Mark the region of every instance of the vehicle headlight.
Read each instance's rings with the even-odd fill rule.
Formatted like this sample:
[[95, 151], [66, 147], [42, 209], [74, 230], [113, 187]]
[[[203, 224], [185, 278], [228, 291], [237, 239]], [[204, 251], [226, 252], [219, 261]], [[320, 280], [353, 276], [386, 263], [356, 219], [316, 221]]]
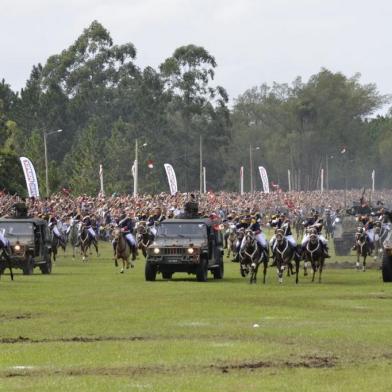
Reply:
[[16, 244], [14, 248], [16, 252], [17, 251], [20, 251], [21, 250], [21, 246], [18, 244]]
[[194, 249], [192, 248], [188, 248], [187, 250], [188, 254], [193, 254], [194, 253]]
[[154, 254], [159, 254], [160, 253], [160, 249], [158, 248], [154, 248], [153, 251]]

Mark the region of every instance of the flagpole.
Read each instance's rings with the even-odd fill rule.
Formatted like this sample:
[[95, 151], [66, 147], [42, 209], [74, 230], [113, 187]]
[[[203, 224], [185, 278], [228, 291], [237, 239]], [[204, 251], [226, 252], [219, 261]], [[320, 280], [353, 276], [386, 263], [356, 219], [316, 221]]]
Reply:
[[320, 179], [320, 189], [322, 193], [324, 190], [324, 170], [325, 169], [321, 168]]
[[289, 192], [291, 192], [291, 173], [289, 169], [288, 171], [288, 184]]
[[200, 194], [203, 193], [203, 163], [202, 146], [202, 136], [200, 135], [199, 145], [200, 151], [200, 163], [199, 161], [200, 168], [199, 166], [200, 174], [199, 172], [200, 178]]
[[103, 167], [101, 163], [100, 165], [99, 173], [100, 177], [100, 192], [103, 197], [104, 195], [104, 191], [103, 174]]
[[134, 174], [134, 189], [133, 196], [136, 197], [138, 192], [138, 139], [136, 139], [135, 142], [135, 156], [134, 167], [135, 165]]
[[241, 166], [240, 171], [240, 194], [243, 195], [244, 191], [244, 175], [243, 170], [244, 170], [243, 166]]
[[205, 194], [206, 192], [206, 168], [204, 165], [203, 170], [203, 190]]

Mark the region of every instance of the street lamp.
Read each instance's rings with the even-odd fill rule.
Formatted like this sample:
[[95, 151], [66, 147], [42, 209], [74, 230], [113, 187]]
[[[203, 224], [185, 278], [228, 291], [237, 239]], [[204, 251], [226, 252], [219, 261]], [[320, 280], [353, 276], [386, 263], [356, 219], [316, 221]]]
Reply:
[[[138, 143], [138, 139], [136, 139], [135, 142], [135, 152], [134, 171], [134, 187], [133, 196], [136, 197], [138, 193], [138, 152], [139, 148]], [[141, 147], [145, 147], [148, 145], [145, 141], [145, 143], [143, 143]]]
[[49, 135], [62, 132], [62, 129], [57, 129], [59, 130], [49, 132], [45, 132], [44, 130], [44, 143], [45, 161], [45, 168], [46, 186], [46, 196], [49, 197], [49, 189], [48, 170], [48, 166], [47, 147], [47, 138]]
[[250, 168], [250, 192], [252, 193], [254, 192], [253, 179], [253, 156], [252, 151], [255, 150], [260, 150], [260, 147], [258, 146], [253, 148], [251, 144], [249, 146], [249, 150]]

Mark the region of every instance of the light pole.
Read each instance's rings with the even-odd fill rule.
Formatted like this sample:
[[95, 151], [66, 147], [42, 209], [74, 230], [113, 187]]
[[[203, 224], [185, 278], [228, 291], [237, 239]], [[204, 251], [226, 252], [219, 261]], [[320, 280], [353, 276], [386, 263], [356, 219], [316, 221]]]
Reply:
[[[138, 143], [138, 139], [136, 139], [135, 142], [135, 152], [134, 171], [134, 189], [133, 196], [136, 197], [138, 193], [138, 148], [139, 150]], [[146, 147], [147, 145], [147, 143], [143, 143], [142, 147]]]
[[44, 143], [45, 161], [45, 169], [46, 187], [46, 196], [49, 197], [49, 187], [48, 170], [48, 166], [47, 147], [47, 138], [49, 135], [62, 132], [62, 129], [57, 129], [59, 130], [49, 132], [45, 132], [44, 130]]
[[249, 148], [249, 153], [250, 171], [250, 192], [252, 193], [254, 192], [253, 179], [253, 153], [252, 155], [253, 150], [258, 150], [261, 148], [259, 147], [255, 147], [254, 149], [250, 143]]

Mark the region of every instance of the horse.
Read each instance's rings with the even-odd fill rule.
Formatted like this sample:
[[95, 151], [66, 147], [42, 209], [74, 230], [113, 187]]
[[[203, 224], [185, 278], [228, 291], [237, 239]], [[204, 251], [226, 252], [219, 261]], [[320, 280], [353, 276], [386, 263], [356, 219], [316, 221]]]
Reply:
[[230, 224], [226, 232], [227, 234], [227, 246], [226, 246], [228, 250], [227, 253], [227, 257], [230, 257], [231, 252], [234, 255], [236, 251], [236, 238], [237, 240], [236, 231], [235, 225]]
[[264, 265], [263, 276], [263, 282], [265, 285], [266, 277], [266, 273], [268, 265], [268, 260], [264, 253], [261, 250], [257, 243], [254, 233], [250, 230], [246, 230], [244, 240], [244, 246], [240, 253], [240, 271], [242, 276], [244, 277], [248, 274], [250, 268], [250, 284], [256, 283], [258, 268], [262, 261]]
[[88, 258], [88, 250], [92, 244], [95, 248], [98, 257], [99, 255], [98, 248], [98, 244], [96, 238], [91, 236], [89, 232], [87, 227], [82, 223], [80, 221], [79, 226], [79, 233], [80, 243], [82, 258], [83, 262], [87, 262]]
[[14, 278], [12, 267], [12, 264], [10, 258], [9, 251], [6, 246], [4, 246], [0, 241], [0, 277], [4, 272], [6, 268], [8, 268], [10, 272], [10, 277], [13, 282]]
[[75, 259], [76, 249], [80, 244], [79, 243], [79, 235], [78, 231], [79, 231], [77, 223], [74, 221], [72, 221], [69, 228], [68, 235], [68, 241], [70, 242], [72, 249], [72, 255], [73, 259]]
[[304, 233], [303, 219], [302, 215], [298, 215], [295, 220], [294, 222], [294, 226], [296, 234], [297, 239], [303, 237]]
[[332, 219], [331, 214], [326, 214], [325, 223], [325, 228], [324, 226], [326, 238], [327, 240], [331, 238], [333, 238], [333, 223]]
[[[289, 241], [285, 238], [283, 230], [277, 228], [275, 236], [275, 243], [273, 247], [273, 255], [274, 265], [276, 265], [279, 283], [283, 283], [283, 271], [287, 266], [288, 272], [288, 276], [290, 276], [290, 272], [294, 275], [293, 267], [291, 262], [294, 257], [295, 253], [295, 249], [291, 248]], [[299, 263], [299, 259], [295, 259], [296, 268], [295, 272], [296, 276], [296, 283], [298, 283]]]
[[374, 238], [374, 260], [376, 261], [380, 261], [382, 260], [383, 248], [383, 243], [388, 235], [389, 231], [390, 230], [388, 226], [382, 225], [382, 223], [378, 221], [377, 221], [375, 225], [374, 232], [375, 233]]
[[54, 232], [53, 228], [51, 228], [51, 251], [53, 255], [53, 261], [56, 261], [56, 257], [58, 252], [58, 248], [61, 247], [65, 253], [66, 249], [66, 244], [63, 238], [57, 236]]
[[232, 261], [235, 262], [239, 262], [239, 260], [240, 256], [238, 251], [237, 250], [239, 249], [243, 239], [245, 235], [245, 233], [244, 229], [239, 229], [236, 233], [236, 240], [234, 241], [233, 250], [233, 257], [234, 257]]
[[130, 265], [133, 269], [134, 263], [129, 261], [130, 256], [132, 251], [130, 246], [122, 233], [120, 228], [115, 228], [113, 232], [113, 236], [115, 243], [115, 265], [117, 268], [118, 264], [117, 259], [122, 259], [123, 264], [120, 273], [124, 273], [124, 268], [129, 269]]
[[318, 236], [316, 229], [311, 229], [309, 233], [309, 239], [304, 250], [305, 261], [305, 265], [304, 269], [305, 271], [305, 275], [307, 275], [307, 262], [310, 262], [313, 272], [312, 282], [314, 282], [316, 272], [319, 271], [319, 283], [321, 283], [321, 278], [323, 267], [324, 267], [325, 257], [323, 246]]
[[147, 249], [149, 245], [153, 242], [153, 235], [151, 232], [151, 230], [147, 227], [146, 222], [142, 221], [138, 224], [136, 231], [137, 235], [136, 233], [137, 248], [141, 250], [144, 257], [148, 256], [147, 255]]
[[359, 270], [360, 268], [360, 257], [363, 257], [362, 270], [362, 271], [366, 272], [366, 259], [369, 253], [369, 246], [367, 234], [364, 228], [360, 226], [355, 234], [355, 248], [357, 255], [356, 269]]

